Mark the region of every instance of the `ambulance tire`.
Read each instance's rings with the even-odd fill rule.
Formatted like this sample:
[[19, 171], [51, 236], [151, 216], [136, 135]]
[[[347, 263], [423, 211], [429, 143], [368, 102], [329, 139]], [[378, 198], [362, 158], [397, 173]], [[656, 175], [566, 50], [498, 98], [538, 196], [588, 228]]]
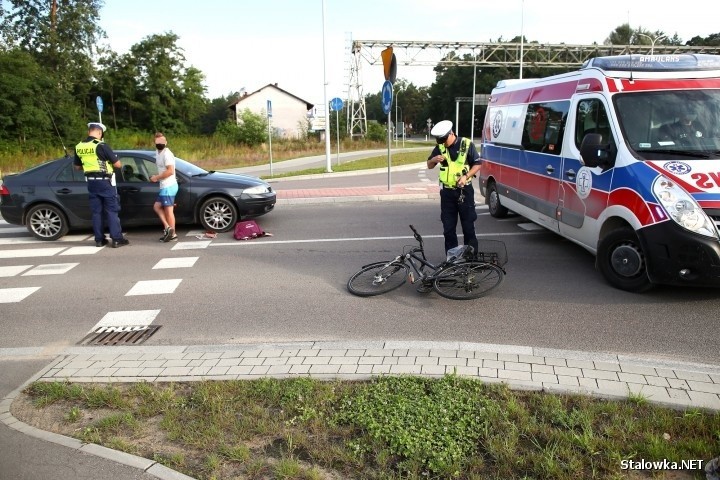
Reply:
[[638, 293], [649, 290], [653, 286], [648, 277], [645, 257], [635, 231], [631, 227], [627, 226], [613, 230], [599, 241], [597, 255], [597, 264], [599, 269], [608, 282], [617, 289]]
[[508, 209], [501, 205], [499, 196], [495, 182], [488, 183], [487, 196], [487, 203], [489, 207], [489, 212], [493, 218], [505, 218], [508, 214]]

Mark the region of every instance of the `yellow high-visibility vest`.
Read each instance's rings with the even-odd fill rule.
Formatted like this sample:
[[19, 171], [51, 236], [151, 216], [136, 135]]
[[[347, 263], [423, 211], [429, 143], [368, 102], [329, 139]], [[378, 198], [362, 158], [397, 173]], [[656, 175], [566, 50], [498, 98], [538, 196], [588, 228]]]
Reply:
[[448, 166], [441, 166], [438, 173], [440, 183], [448, 187], [452, 188], [456, 187], [457, 182], [460, 177], [468, 172], [468, 167], [466, 164], [466, 158], [470, 143], [470, 139], [466, 138], [461, 138], [461, 146], [457, 158], [453, 161], [448, 150], [444, 144], [438, 145], [439, 150], [445, 159]]
[[81, 142], [76, 145], [76, 152], [82, 163], [82, 167], [85, 174], [94, 173], [101, 173], [107, 175], [112, 175], [113, 171], [112, 163], [108, 161], [102, 161], [97, 154], [97, 147], [102, 141], [94, 138], [93, 140], [85, 142]]

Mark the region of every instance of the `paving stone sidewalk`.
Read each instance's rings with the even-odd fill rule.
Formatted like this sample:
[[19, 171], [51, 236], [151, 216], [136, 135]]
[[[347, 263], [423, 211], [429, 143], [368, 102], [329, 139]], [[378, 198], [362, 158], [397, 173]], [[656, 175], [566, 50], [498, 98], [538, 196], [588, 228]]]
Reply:
[[453, 373], [486, 381], [507, 383], [511, 388], [585, 394], [608, 398], [621, 398], [639, 394], [654, 403], [677, 408], [692, 407], [720, 410], [720, 366], [675, 362], [629, 356], [516, 346], [453, 342], [417, 342], [385, 341], [381, 342], [309, 342], [278, 344], [225, 345], [158, 347], [75, 347], [67, 350], [37, 378], [44, 381], [65, 380], [73, 382], [150, 382], [249, 379], [264, 377], [284, 378], [302, 376], [324, 379], [366, 379], [378, 375], [411, 375], [440, 376]]

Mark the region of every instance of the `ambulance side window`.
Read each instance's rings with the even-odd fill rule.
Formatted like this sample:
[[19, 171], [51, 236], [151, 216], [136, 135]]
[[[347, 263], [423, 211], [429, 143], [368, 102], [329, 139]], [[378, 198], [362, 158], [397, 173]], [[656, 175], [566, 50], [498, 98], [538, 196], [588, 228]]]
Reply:
[[579, 149], [583, 139], [588, 133], [596, 133], [601, 135], [603, 144], [614, 143], [607, 112], [604, 105], [600, 99], [588, 99], [579, 101], [577, 108], [575, 134], [575, 141], [576, 145]]
[[563, 101], [559, 102], [552, 102], [533, 104], [529, 104], [528, 107], [523, 132], [522, 141], [522, 145], [525, 150], [556, 155], [560, 154], [566, 121], [570, 103], [569, 101]]

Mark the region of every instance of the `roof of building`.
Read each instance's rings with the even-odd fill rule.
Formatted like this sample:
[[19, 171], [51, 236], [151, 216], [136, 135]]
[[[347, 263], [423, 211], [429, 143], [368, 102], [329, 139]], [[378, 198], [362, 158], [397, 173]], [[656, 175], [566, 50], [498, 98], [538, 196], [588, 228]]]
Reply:
[[268, 84], [253, 92], [249, 94], [246, 94], [234, 102], [229, 105], [229, 108], [235, 108], [239, 103], [269, 87], [277, 90], [302, 102], [306, 104], [307, 110], [311, 110], [315, 105], [283, 89], [277, 86], [277, 82], [273, 84]]

